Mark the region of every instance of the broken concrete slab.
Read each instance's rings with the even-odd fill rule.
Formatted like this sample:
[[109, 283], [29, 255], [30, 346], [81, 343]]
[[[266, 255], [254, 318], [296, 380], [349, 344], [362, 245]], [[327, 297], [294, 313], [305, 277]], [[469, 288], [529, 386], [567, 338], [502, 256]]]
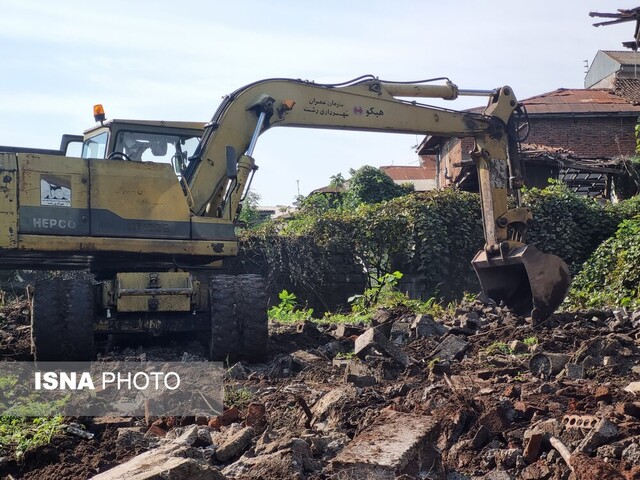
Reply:
[[313, 418], [311, 422], [311, 427], [315, 426], [320, 422], [331, 422], [335, 411], [336, 407], [347, 400], [355, 397], [357, 393], [355, 387], [349, 384], [342, 386], [334, 389], [328, 392], [319, 399], [311, 408]]
[[95, 480], [226, 480], [225, 476], [214, 467], [194, 458], [198, 451], [190, 446], [198, 439], [198, 427], [194, 425], [186, 430], [179, 436], [166, 444], [132, 458], [126, 462], [96, 476], [91, 477]]
[[448, 328], [442, 324], [436, 321], [429, 315], [418, 314], [413, 321], [411, 325], [411, 328], [416, 338], [433, 337], [440, 337], [448, 332]]
[[383, 335], [376, 327], [369, 329], [355, 340], [355, 354], [361, 358], [364, 358], [371, 349], [375, 349], [387, 355], [406, 367], [410, 364], [410, 360], [408, 356], [394, 344]]
[[359, 336], [364, 332], [364, 328], [356, 325], [352, 325], [343, 323], [339, 323], [333, 332], [333, 335], [337, 338], [348, 338], [354, 336]]
[[576, 452], [590, 454], [599, 447], [614, 440], [618, 434], [618, 427], [607, 419], [601, 419], [589, 432], [576, 448]]
[[169, 456], [153, 450], [133, 458], [127, 462], [91, 478], [95, 480], [217, 480], [224, 480], [228, 478], [215, 468], [192, 458], [184, 458]]
[[430, 357], [448, 361], [459, 360], [463, 358], [466, 351], [469, 347], [469, 343], [462, 339], [454, 335], [449, 335], [431, 352]]
[[331, 463], [332, 470], [337, 474], [346, 474], [351, 479], [363, 479], [392, 480], [401, 474], [416, 475], [421, 471], [428, 471], [439, 463], [440, 455], [435, 448], [435, 443], [439, 434], [439, 423], [430, 417], [384, 410], [371, 426], [354, 438], [338, 455]]
[[222, 462], [226, 462], [240, 455], [249, 445], [256, 432], [253, 427], [246, 427], [233, 435], [218, 447], [215, 455], [218, 460]]
[[232, 478], [241, 478], [247, 480], [258, 480], [276, 478], [280, 480], [299, 480], [307, 477], [306, 472], [313, 472], [321, 468], [321, 463], [313, 459], [309, 445], [305, 441], [298, 438], [293, 438], [281, 445], [279, 450], [267, 454], [263, 454], [250, 458], [243, 457], [238, 461], [223, 469], [223, 473]]

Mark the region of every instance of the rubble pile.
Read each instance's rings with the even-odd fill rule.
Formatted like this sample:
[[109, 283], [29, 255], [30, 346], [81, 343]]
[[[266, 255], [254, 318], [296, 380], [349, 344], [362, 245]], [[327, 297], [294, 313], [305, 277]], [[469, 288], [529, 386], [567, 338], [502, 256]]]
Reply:
[[[403, 309], [377, 311], [371, 326], [304, 323], [296, 325], [271, 325], [271, 358], [265, 364], [229, 364], [226, 381], [227, 399], [224, 413], [217, 417], [129, 419], [127, 424], [110, 425], [112, 450], [141, 453], [115, 466], [96, 462], [92, 476], [83, 474], [73, 478], [154, 480], [158, 479], [364, 479], [503, 480], [512, 479], [640, 479], [640, 312], [617, 310], [557, 314], [538, 326], [491, 302], [475, 300], [443, 318], [415, 314]], [[43, 470], [21, 471], [14, 466], [14, 478], [45, 478]], [[75, 439], [75, 445], [98, 445], [106, 439], [104, 434], [92, 439]], [[88, 432], [97, 427], [86, 419]]]

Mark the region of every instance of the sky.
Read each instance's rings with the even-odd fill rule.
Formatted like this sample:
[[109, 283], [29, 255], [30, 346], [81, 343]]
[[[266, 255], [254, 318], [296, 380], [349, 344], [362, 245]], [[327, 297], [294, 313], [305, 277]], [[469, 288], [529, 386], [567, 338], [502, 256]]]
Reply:
[[[589, 11], [609, 12], [638, 6], [638, 1], [551, 0], [394, 0], [343, 1], [263, 0], [111, 0], [107, 2], [32, 0], [0, 0], [0, 145], [57, 148], [62, 134], [79, 134], [94, 125], [91, 106], [102, 102], [109, 118], [209, 121], [223, 96], [250, 82], [273, 77], [301, 78], [323, 83], [339, 83], [369, 73], [383, 80], [409, 81], [446, 76], [462, 89], [491, 89], [509, 84], [520, 100], [559, 88], [583, 88], [586, 59], [590, 64], [598, 50], [623, 50], [621, 42], [633, 40], [634, 23], [595, 28]], [[330, 176], [366, 165], [418, 165], [416, 146], [423, 140], [421, 136], [283, 128], [273, 128], [260, 137], [253, 155], [260, 168], [251, 188], [261, 196], [261, 205], [290, 205], [298, 193], [304, 195], [329, 183]], [[459, 110], [485, 104], [485, 99], [467, 98], [433, 104]]]

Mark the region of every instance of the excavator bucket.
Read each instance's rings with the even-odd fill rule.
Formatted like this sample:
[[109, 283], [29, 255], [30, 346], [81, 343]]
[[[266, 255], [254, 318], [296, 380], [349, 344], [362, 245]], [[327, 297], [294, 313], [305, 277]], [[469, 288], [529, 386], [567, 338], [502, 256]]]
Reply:
[[506, 257], [488, 258], [485, 251], [480, 251], [473, 259], [472, 263], [480, 282], [483, 292], [496, 302], [502, 302], [520, 315], [530, 315], [535, 322], [544, 320], [550, 316], [564, 300], [570, 284], [570, 274], [567, 265], [557, 256], [542, 253], [534, 245], [526, 245], [515, 249]]

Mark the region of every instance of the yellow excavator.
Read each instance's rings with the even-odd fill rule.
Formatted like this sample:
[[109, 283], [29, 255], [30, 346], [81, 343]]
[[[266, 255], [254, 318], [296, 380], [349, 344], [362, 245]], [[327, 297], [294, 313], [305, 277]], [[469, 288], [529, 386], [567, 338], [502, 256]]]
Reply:
[[[570, 282], [569, 270], [560, 258], [542, 253], [524, 239], [533, 216], [526, 207], [508, 207], [509, 192], [517, 194], [522, 183], [514, 114], [519, 105], [510, 86], [489, 90], [462, 90], [450, 83], [382, 81], [370, 75], [339, 84], [322, 84], [292, 79], [267, 79], [244, 86], [226, 97], [209, 123], [107, 120], [99, 107], [94, 112], [98, 124], [83, 134], [81, 158], [64, 155], [65, 141], [60, 151], [0, 147], [0, 268], [56, 271], [35, 284], [32, 306], [32, 350], [37, 361], [93, 359], [95, 334], [145, 332], [153, 334], [197, 331], [207, 338], [211, 358], [223, 359], [230, 355], [257, 359], [265, 353], [267, 339], [266, 296], [260, 277], [253, 275], [215, 275], [222, 260], [238, 253], [235, 224], [257, 166], [252, 155], [259, 136], [272, 127], [287, 126], [475, 138], [472, 157], [477, 164], [486, 247], [471, 261], [486, 295], [538, 321], [548, 317], [564, 299]], [[482, 114], [428, 106], [414, 100], [421, 97], [455, 100], [460, 95], [485, 95], [489, 102]]]

